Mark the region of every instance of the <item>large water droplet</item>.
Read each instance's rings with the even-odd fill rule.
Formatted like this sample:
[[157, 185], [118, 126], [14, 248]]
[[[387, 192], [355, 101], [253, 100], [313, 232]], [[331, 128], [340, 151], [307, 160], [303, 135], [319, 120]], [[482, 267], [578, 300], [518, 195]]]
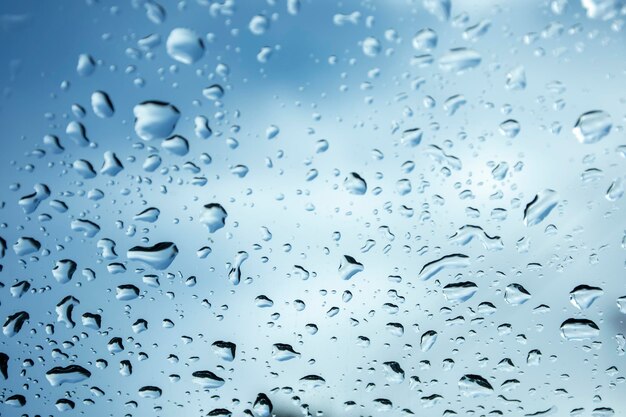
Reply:
[[161, 242], [151, 246], [135, 246], [127, 251], [127, 258], [130, 260], [134, 260], [142, 262], [156, 269], [161, 270], [166, 269], [174, 260], [178, 253], [178, 249], [174, 243], [170, 242]]
[[474, 398], [488, 396], [493, 393], [493, 388], [489, 382], [486, 379], [479, 375], [469, 374], [465, 374], [459, 381], [458, 385], [461, 392], [464, 396]]
[[592, 321], [587, 319], [579, 319], [569, 318], [560, 325], [561, 335], [564, 339], [574, 341], [592, 339], [598, 337], [600, 333], [599, 327]]
[[204, 54], [204, 43], [192, 30], [185, 28], [175, 28], [170, 33], [167, 39], [166, 44], [167, 53], [174, 59], [179, 62], [190, 65], [196, 62], [202, 58]]
[[133, 111], [135, 118], [135, 124], [134, 126], [136, 134], [142, 139], [147, 141], [155, 139], [164, 139], [171, 135], [176, 126], [180, 116], [179, 110], [174, 106], [168, 103], [159, 101], [147, 101], [139, 104], [134, 107]]
[[204, 389], [212, 389], [221, 387], [225, 384], [225, 380], [220, 377], [216, 375], [212, 372], [207, 370], [203, 370], [201, 371], [196, 371], [192, 373], [193, 381], [196, 384], [200, 385]]
[[586, 285], [579, 285], [573, 289], [570, 293], [570, 302], [576, 307], [581, 310], [588, 309], [598, 298], [604, 294], [604, 291], [598, 287], [594, 287]]
[[225, 221], [227, 217], [227, 212], [220, 204], [216, 203], [205, 204], [198, 220], [208, 228], [210, 233], [213, 233], [218, 230], [225, 226]]
[[585, 144], [592, 144], [599, 141], [609, 134], [612, 128], [612, 123], [610, 115], [606, 112], [601, 110], [594, 110], [582, 114], [578, 119], [573, 129], [573, 133], [579, 142]]
[[112, 101], [107, 93], [100, 91], [95, 91], [91, 97], [91, 104], [94, 114], [101, 118], [108, 118], [114, 116], [114, 107]]
[[55, 367], [46, 372], [46, 378], [52, 386], [58, 386], [67, 383], [79, 383], [91, 378], [91, 372], [79, 365], [70, 365], [65, 367]]

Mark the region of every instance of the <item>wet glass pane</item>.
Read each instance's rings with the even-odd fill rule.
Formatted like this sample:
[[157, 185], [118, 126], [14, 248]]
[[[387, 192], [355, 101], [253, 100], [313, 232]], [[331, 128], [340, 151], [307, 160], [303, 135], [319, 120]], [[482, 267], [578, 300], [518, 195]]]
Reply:
[[626, 414], [626, 131], [626, 3], [622, 0], [5, 0], [0, 3], [0, 118], [2, 149], [0, 156], [0, 416], [316, 416], [622, 416]]

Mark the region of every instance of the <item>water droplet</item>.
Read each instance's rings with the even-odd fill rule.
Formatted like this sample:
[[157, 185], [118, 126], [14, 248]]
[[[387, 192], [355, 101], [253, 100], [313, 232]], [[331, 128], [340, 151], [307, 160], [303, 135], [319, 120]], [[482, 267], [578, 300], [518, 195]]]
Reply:
[[269, 29], [270, 23], [269, 19], [263, 15], [256, 15], [251, 18], [248, 27], [251, 33], [258, 36], [265, 34], [268, 29]]
[[158, 387], [154, 386], [143, 386], [145, 387], [141, 387], [138, 391], [139, 396], [143, 398], [148, 398], [153, 399], [160, 398], [162, 394], [162, 390]]
[[425, 264], [420, 271], [418, 278], [423, 281], [429, 280], [442, 271], [448, 269], [456, 269], [468, 267], [470, 264], [468, 256], [463, 254], [450, 254]]
[[142, 262], [158, 270], [163, 270], [168, 268], [178, 254], [178, 249], [174, 243], [170, 242], [161, 242], [151, 246], [135, 246], [127, 251], [127, 257], [128, 259]]
[[521, 129], [521, 126], [519, 122], [513, 119], [509, 119], [502, 122], [499, 126], [499, 130], [501, 134], [509, 138], [515, 138], [519, 133]]
[[430, 330], [422, 334], [420, 341], [420, 348], [422, 352], [426, 352], [430, 350], [433, 346], [437, 340], [438, 334], [435, 330]]
[[50, 190], [48, 186], [44, 184], [38, 183], [33, 186], [34, 190], [34, 193], [25, 196], [21, 198], [18, 203], [23, 210], [25, 214], [30, 214], [34, 212], [42, 201], [46, 200], [51, 194]]
[[87, 136], [85, 127], [82, 123], [74, 121], [70, 121], [66, 127], [66, 133], [70, 138], [73, 142], [79, 146], [84, 147], [88, 146], [90, 142]]
[[166, 47], [168, 55], [176, 61], [189, 65], [193, 64], [202, 58], [204, 54], [204, 43], [192, 30], [184, 28], [175, 28], [170, 33], [166, 42]]
[[525, 70], [523, 66], [517, 66], [508, 72], [506, 76], [506, 88], [510, 90], [525, 90], [527, 83]]
[[114, 114], [114, 107], [112, 102], [108, 94], [102, 91], [95, 91], [91, 96], [91, 104], [93, 111], [95, 115], [101, 118], [111, 118]]
[[209, 126], [209, 122], [207, 118], [203, 116], [198, 116], [194, 118], [194, 124], [195, 126], [194, 131], [197, 137], [203, 139], [207, 139], [211, 137], [213, 132]]
[[300, 377], [300, 382], [305, 388], [309, 388], [312, 389], [321, 387], [325, 385], [326, 383], [325, 379], [320, 376], [316, 375], [308, 375], [301, 378]]
[[405, 374], [404, 370], [400, 366], [400, 364], [394, 361], [393, 361], [383, 363], [383, 368], [386, 375], [386, 380], [391, 383], [399, 384], [403, 382], [405, 378]]
[[13, 337], [19, 333], [23, 326], [30, 318], [29, 312], [24, 311], [20, 311], [8, 316], [4, 324], [2, 330], [4, 335], [9, 337]]
[[618, 200], [623, 197], [624, 193], [626, 190], [626, 181], [625, 177], [618, 177], [611, 183], [605, 194], [605, 198], [609, 201], [613, 202]]
[[248, 259], [249, 255], [246, 251], [239, 251], [236, 255], [234, 261], [228, 274], [229, 281], [234, 285], [239, 285], [241, 278], [241, 267], [244, 262]]
[[254, 413], [257, 417], [270, 417], [272, 414], [273, 407], [272, 403], [268, 397], [264, 393], [259, 393], [253, 405], [253, 409]]
[[557, 205], [559, 201], [558, 195], [554, 190], [546, 189], [537, 194], [526, 206], [524, 213], [524, 224], [527, 226], [533, 226], [543, 221]]
[[423, 131], [419, 128], [415, 128], [406, 130], [402, 133], [401, 144], [406, 145], [404, 146], [414, 147], [420, 144], [423, 136]]
[[77, 263], [72, 260], [68, 259], [64, 259], [56, 262], [55, 266], [52, 271], [53, 276], [59, 283], [64, 284], [71, 280], [77, 268]]
[[106, 151], [103, 156], [104, 158], [104, 162], [100, 171], [100, 173], [104, 175], [108, 175], [113, 177], [123, 170], [124, 168], [121, 162], [115, 153], [110, 151]]
[[451, 242], [459, 245], [467, 245], [474, 239], [479, 240], [484, 248], [490, 251], [502, 250], [504, 246], [500, 236], [489, 236], [480, 226], [470, 225], [464, 225], [453, 235], [449, 239]]
[[280, 130], [277, 125], [270, 125], [266, 130], [266, 138], [269, 140], [273, 139], [279, 134]]
[[466, 374], [460, 379], [458, 384], [460, 392], [467, 397], [475, 398], [489, 396], [493, 393], [493, 388], [489, 382], [486, 379], [479, 375], [470, 374]]
[[153, 223], [157, 221], [160, 215], [160, 211], [159, 209], [154, 207], [150, 207], [142, 211], [133, 217], [134, 220], [139, 221], [144, 221], [149, 223]]
[[231, 362], [235, 359], [236, 351], [236, 346], [234, 343], [222, 341], [215, 341], [212, 345], [213, 352], [222, 359], [226, 361]]
[[609, 134], [612, 128], [612, 123], [610, 115], [606, 112], [601, 110], [594, 110], [582, 114], [578, 119], [573, 129], [573, 134], [580, 143], [585, 144], [592, 144], [598, 142]]
[[594, 19], [598, 19], [607, 20], [612, 18], [618, 13], [621, 2], [616, 0], [581, 0], [582, 5], [586, 11], [587, 17]]
[[364, 266], [351, 256], [347, 255], [343, 255], [340, 262], [339, 271], [340, 276], [342, 280], [348, 280], [358, 273], [364, 271]]
[[466, 98], [462, 95], [454, 95], [445, 100], [443, 108], [449, 116], [454, 115], [458, 110], [460, 108], [467, 103]]
[[161, 147], [172, 154], [178, 156], [182, 156], [186, 155], [189, 151], [189, 143], [187, 139], [179, 135], [175, 135], [163, 140], [161, 143]]
[[446, 285], [443, 289], [443, 293], [445, 297], [448, 301], [455, 302], [464, 302], [468, 300], [474, 296], [478, 289], [477, 285], [474, 282], [466, 281], [465, 282], [453, 283]]
[[419, 51], [428, 51], [436, 48], [438, 41], [438, 35], [433, 29], [429, 28], [425, 28], [418, 31], [412, 40], [412, 44], [413, 48]]
[[276, 360], [282, 362], [301, 357], [300, 353], [295, 351], [291, 345], [282, 343], [275, 343], [272, 348], [272, 357]]
[[225, 226], [225, 221], [227, 217], [227, 212], [220, 204], [216, 203], [205, 204], [198, 220], [208, 228], [210, 233], [213, 233], [218, 230]]
[[78, 365], [71, 365], [64, 367], [55, 367], [46, 372], [46, 378], [52, 386], [59, 386], [68, 383], [80, 383], [90, 378], [91, 374], [88, 370]]
[[597, 338], [600, 333], [599, 327], [592, 321], [587, 319], [578, 319], [570, 318], [563, 322], [560, 327], [562, 337], [567, 340], [572, 341], [577, 341]]
[[461, 47], [451, 49], [442, 56], [439, 60], [439, 66], [443, 71], [459, 73], [476, 67], [481, 63], [482, 59], [481, 55], [475, 50], [468, 48]]
[[522, 305], [531, 299], [531, 295], [522, 285], [515, 283], [508, 285], [505, 289], [505, 293], [504, 297], [506, 302], [511, 305], [514, 306]]
[[356, 195], [364, 195], [367, 190], [367, 185], [364, 179], [358, 174], [352, 171], [344, 180], [344, 186], [349, 193]]
[[135, 132], [143, 140], [163, 139], [169, 136], [173, 131], [181, 114], [176, 107], [168, 103], [156, 101], [147, 101], [135, 106], [133, 110], [135, 118]]
[[366, 37], [362, 42], [362, 50], [365, 55], [369, 57], [375, 57], [382, 51], [382, 46], [379, 40], [374, 37]]
[[451, 0], [423, 0], [423, 6], [425, 10], [442, 21], [446, 21], [450, 19], [452, 4]]
[[14, 253], [18, 256], [24, 256], [32, 254], [38, 251], [41, 247], [41, 243], [37, 240], [31, 237], [19, 237], [13, 247]]
[[598, 287], [594, 287], [586, 285], [579, 285], [573, 289], [570, 293], [570, 301], [574, 306], [580, 310], [584, 310], [589, 308], [598, 298], [604, 294], [604, 291]]
[[94, 59], [88, 54], [79, 54], [76, 70], [79, 75], [85, 77], [90, 75], [94, 72], [96, 67], [96, 63]]
[[210, 86], [203, 89], [202, 94], [208, 99], [213, 101], [220, 100], [224, 95], [224, 89], [218, 84], [214, 84]]
[[212, 372], [207, 370], [200, 371], [196, 371], [192, 373], [193, 383], [200, 385], [204, 389], [212, 389], [219, 388], [225, 384], [225, 380], [220, 377], [216, 375]]

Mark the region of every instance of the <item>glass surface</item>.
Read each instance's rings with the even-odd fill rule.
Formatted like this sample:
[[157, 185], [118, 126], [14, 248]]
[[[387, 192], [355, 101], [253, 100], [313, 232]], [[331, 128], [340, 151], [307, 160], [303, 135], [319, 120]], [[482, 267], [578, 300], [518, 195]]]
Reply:
[[0, 320], [0, 416], [379, 416], [559, 416], [602, 417], [626, 415], [626, 134], [626, 4], [621, 0], [186, 0], [3, 0], [0, 4], [0, 141]]

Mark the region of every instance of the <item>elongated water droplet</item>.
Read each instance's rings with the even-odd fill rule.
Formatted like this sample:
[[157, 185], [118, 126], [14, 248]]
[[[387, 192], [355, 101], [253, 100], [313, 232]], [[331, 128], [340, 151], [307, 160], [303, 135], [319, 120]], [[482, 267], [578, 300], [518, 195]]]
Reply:
[[414, 147], [420, 144], [423, 136], [423, 131], [419, 128], [415, 128], [406, 130], [402, 133], [401, 144], [406, 145], [404, 146]]
[[558, 195], [554, 190], [546, 189], [537, 194], [526, 206], [524, 213], [524, 224], [527, 226], [533, 226], [543, 221], [557, 205], [559, 201]]
[[130, 260], [134, 260], [142, 262], [156, 269], [161, 270], [168, 268], [178, 254], [178, 249], [174, 243], [170, 242], [161, 242], [151, 246], [135, 246], [127, 251], [127, 258]]
[[451, 49], [442, 56], [439, 60], [439, 66], [443, 71], [452, 72], [456, 72], [456, 73], [471, 69], [477, 66], [481, 63], [482, 59], [481, 55], [473, 49], [460, 47], [458, 48]]
[[143, 398], [147, 398], [154, 399], [161, 397], [162, 393], [162, 392], [161, 388], [154, 386], [143, 386], [145, 387], [141, 387], [138, 391], [139, 396]]
[[578, 319], [570, 318], [563, 322], [560, 327], [562, 337], [567, 340], [574, 341], [593, 339], [599, 336], [600, 332], [599, 328], [593, 321], [586, 319]]
[[70, 365], [65, 367], [55, 367], [46, 372], [46, 378], [52, 386], [58, 386], [67, 383], [79, 383], [91, 378], [91, 372], [79, 365]]
[[300, 353], [295, 351], [291, 345], [282, 343], [275, 343], [272, 348], [272, 357], [276, 360], [281, 362], [286, 361], [300, 357]]
[[100, 91], [95, 91], [91, 97], [91, 104], [94, 114], [101, 118], [111, 118], [114, 114], [114, 107], [112, 101], [107, 93]]
[[468, 256], [463, 254], [450, 254], [430, 262], [424, 265], [417, 278], [423, 281], [429, 280], [442, 271], [448, 269], [456, 269], [468, 267], [470, 264]]
[[474, 282], [466, 281], [465, 282], [453, 283], [444, 286], [443, 291], [445, 297], [448, 301], [455, 302], [464, 302], [468, 300], [474, 296], [478, 289], [477, 285]]
[[225, 380], [220, 377], [216, 375], [212, 372], [207, 370], [200, 371], [196, 371], [192, 373], [193, 383], [200, 385], [204, 389], [212, 389], [221, 387], [225, 384]]
[[466, 374], [458, 381], [459, 389], [464, 396], [474, 398], [488, 396], [493, 393], [493, 388], [489, 382], [486, 379], [479, 375], [471, 374]]
[[594, 287], [586, 285], [579, 285], [573, 289], [570, 293], [570, 302], [577, 308], [581, 310], [588, 309], [598, 298], [604, 294], [604, 291], [598, 287]]

